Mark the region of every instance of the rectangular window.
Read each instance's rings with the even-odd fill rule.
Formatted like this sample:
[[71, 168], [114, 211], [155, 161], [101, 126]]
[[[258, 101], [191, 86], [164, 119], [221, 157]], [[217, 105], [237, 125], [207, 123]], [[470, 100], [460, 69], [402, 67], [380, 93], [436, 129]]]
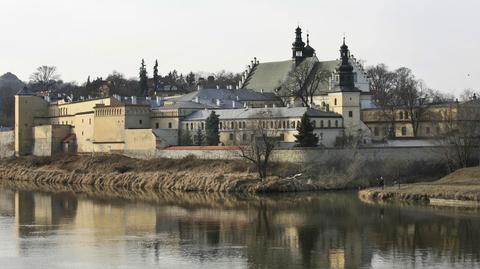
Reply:
[[401, 132], [402, 136], [406, 136], [407, 134], [407, 128], [406, 127], [402, 127], [401, 130]]
[[349, 117], [352, 118], [353, 116], [353, 111], [349, 111]]
[[172, 123], [170, 121], [168, 124], [168, 128], [172, 129], [170, 128], [172, 128]]
[[374, 136], [379, 136], [379, 128], [378, 127], [374, 127]]
[[159, 123], [155, 123], [155, 128], [158, 129], [159, 127]]
[[233, 136], [232, 132], [230, 135], [229, 133], [229, 140], [231, 140], [232, 141], [234, 136]]
[[143, 121], [141, 120], [139, 120], [139, 124], [142, 125]]

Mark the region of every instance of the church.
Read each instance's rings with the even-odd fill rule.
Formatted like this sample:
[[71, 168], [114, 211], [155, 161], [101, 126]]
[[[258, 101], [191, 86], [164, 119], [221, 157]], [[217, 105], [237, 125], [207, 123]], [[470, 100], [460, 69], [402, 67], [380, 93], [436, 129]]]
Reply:
[[[339, 113], [343, 118], [346, 135], [370, 134], [370, 130], [361, 120], [361, 110], [373, 107], [368, 77], [362, 65], [350, 52], [344, 38], [340, 50], [340, 59], [323, 61], [318, 59], [315, 50], [310, 44], [310, 37], [307, 33], [306, 44], [303, 40], [301, 27], [297, 27], [295, 31], [295, 37], [292, 47], [291, 59], [282, 61], [262, 63], [256, 58], [248, 65], [239, 84], [240, 88], [249, 89], [261, 92], [275, 93], [285, 98], [287, 106], [303, 106], [307, 105], [322, 111]], [[316, 86], [312, 93], [312, 97], [308, 104], [300, 104], [289, 90], [289, 82], [293, 79], [298, 79], [298, 71], [306, 73], [302, 75], [306, 82], [313, 77], [320, 76], [324, 77]]]

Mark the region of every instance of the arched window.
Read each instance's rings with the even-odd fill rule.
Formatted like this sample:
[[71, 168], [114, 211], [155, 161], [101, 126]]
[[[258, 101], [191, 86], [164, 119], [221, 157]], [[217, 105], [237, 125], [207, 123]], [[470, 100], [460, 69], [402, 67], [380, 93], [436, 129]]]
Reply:
[[403, 111], [400, 111], [399, 114], [399, 119], [403, 119]]
[[219, 129], [222, 129], [222, 124], [223, 126], [222, 122], [219, 122]]

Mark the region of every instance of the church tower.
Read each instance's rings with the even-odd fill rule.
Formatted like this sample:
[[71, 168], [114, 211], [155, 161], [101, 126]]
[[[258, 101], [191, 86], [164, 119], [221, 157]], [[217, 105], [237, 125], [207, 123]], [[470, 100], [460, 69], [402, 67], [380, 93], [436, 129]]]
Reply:
[[353, 67], [350, 61], [350, 53], [348, 47], [345, 43], [345, 39], [344, 37], [340, 50], [341, 61], [336, 70], [338, 77], [338, 83], [334, 89], [328, 94], [330, 107], [335, 112], [342, 115], [346, 135], [355, 135], [362, 127], [362, 123], [360, 117], [360, 95], [361, 91], [355, 87]]
[[295, 40], [292, 44], [292, 58], [297, 66], [297, 64], [298, 64], [305, 58], [304, 53], [305, 44], [302, 39], [302, 31], [300, 27], [298, 26], [296, 29], [295, 33], [296, 35]]

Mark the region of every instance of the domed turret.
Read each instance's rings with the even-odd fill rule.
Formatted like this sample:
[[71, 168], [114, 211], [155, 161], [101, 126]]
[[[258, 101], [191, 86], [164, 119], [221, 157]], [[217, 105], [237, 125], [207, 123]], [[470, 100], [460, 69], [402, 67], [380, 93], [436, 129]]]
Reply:
[[315, 49], [310, 46], [309, 43], [309, 34], [307, 34], [307, 45], [304, 49], [303, 53], [304, 57], [313, 57], [315, 54]]

